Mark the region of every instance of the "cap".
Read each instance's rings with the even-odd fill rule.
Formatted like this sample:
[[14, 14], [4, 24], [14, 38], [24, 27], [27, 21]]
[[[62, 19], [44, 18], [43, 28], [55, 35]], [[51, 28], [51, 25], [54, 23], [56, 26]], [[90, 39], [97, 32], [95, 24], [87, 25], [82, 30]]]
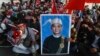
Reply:
[[51, 22], [51, 24], [58, 24], [62, 25], [62, 23], [61, 19], [57, 18], [54, 18]]

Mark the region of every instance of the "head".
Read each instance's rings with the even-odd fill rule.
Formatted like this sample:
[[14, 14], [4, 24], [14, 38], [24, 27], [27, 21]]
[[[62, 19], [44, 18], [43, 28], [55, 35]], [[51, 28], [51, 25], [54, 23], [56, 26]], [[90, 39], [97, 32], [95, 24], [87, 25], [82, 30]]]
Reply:
[[56, 18], [52, 20], [51, 24], [51, 28], [54, 35], [60, 35], [62, 30], [62, 23], [61, 19]]
[[35, 24], [37, 20], [36, 17], [32, 17], [33, 24], [34, 22]]
[[87, 4], [85, 7], [85, 10], [89, 9], [89, 6]]
[[6, 15], [8, 19], [9, 18], [11, 17], [13, 13], [12, 9], [10, 9], [6, 11]]
[[100, 23], [96, 23], [94, 27], [95, 31], [97, 35], [100, 35]]
[[76, 15], [72, 15], [72, 19], [71, 20], [72, 24], [75, 24]]
[[24, 31], [26, 28], [26, 24], [22, 23], [21, 23], [17, 25], [18, 29], [22, 31]]
[[25, 19], [23, 20], [17, 20], [15, 24], [18, 29], [19, 30], [24, 31], [26, 28], [26, 23]]

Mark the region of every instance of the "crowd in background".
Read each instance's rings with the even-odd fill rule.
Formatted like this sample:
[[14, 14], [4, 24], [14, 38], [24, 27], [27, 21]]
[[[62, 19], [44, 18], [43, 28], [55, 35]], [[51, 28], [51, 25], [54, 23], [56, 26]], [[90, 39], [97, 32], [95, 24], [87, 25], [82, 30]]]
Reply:
[[[100, 50], [100, 6], [96, 5], [91, 8], [93, 9], [89, 9], [87, 4], [87, 6], [85, 6], [84, 10], [80, 12], [81, 11], [75, 10], [73, 11], [71, 19], [72, 21], [71, 37], [70, 40], [71, 44], [70, 49], [70, 53], [71, 55], [82, 56], [100, 56], [99, 52]], [[11, 2], [7, 3], [3, 2], [1, 8], [1, 9], [5, 10], [1, 12], [0, 13], [0, 24], [4, 23], [6, 25], [6, 29], [1, 26], [0, 27], [0, 45], [6, 45], [7, 43], [7, 41], [5, 39], [7, 38], [6, 34], [9, 30], [13, 29], [9, 26], [14, 25], [14, 22], [19, 19], [23, 19], [27, 20], [26, 25], [27, 23], [27, 26], [36, 29], [33, 31], [36, 31], [36, 39], [39, 45], [40, 45], [40, 38], [41, 40], [40, 35], [40, 14], [51, 14], [51, 2], [48, 0], [44, 1], [46, 2], [41, 2], [38, 4], [33, 3], [35, 2], [31, 3], [33, 2], [28, 2], [16, 3], [12, 4]], [[57, 3], [56, 1], [58, 13], [64, 14], [66, 13], [61, 10], [63, 10], [62, 7], [64, 6], [62, 2], [57, 1]], [[36, 52], [40, 53], [39, 51]]]

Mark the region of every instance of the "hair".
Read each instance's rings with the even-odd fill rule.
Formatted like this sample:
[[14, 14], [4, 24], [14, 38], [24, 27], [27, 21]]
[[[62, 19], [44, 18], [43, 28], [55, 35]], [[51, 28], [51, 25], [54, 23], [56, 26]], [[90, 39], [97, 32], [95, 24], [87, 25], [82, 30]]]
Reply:
[[13, 23], [16, 25], [23, 24], [21, 23], [26, 24], [27, 23], [26, 19], [20, 19], [16, 18], [18, 19]]
[[98, 28], [99, 28], [100, 31], [100, 23], [98, 22], [94, 24], [94, 29], [96, 34], [98, 34], [98, 30], [95, 29]]
[[[51, 26], [51, 30], [54, 25], [53, 23]], [[63, 28], [61, 24], [60, 23], [61, 28]]]

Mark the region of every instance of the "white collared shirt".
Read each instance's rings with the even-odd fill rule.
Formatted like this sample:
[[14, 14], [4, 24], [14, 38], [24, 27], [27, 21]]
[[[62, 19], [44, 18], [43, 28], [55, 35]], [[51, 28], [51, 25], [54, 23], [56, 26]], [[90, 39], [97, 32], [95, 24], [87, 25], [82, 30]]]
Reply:
[[54, 35], [53, 33], [53, 37], [58, 38], [62, 35]]

